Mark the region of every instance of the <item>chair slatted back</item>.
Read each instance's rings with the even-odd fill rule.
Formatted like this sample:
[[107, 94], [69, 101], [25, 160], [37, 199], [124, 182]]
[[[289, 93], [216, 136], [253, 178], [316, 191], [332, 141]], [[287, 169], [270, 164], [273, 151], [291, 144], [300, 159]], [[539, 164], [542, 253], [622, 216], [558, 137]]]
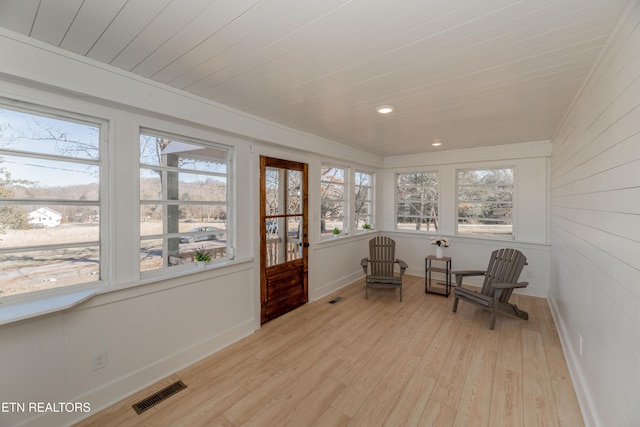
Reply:
[[[520, 251], [513, 249], [502, 249], [492, 252], [489, 264], [481, 292], [483, 295], [492, 296], [493, 292], [492, 284], [496, 283], [517, 283], [520, 274], [526, 264], [526, 257]], [[500, 302], [507, 302], [512, 294], [513, 288], [503, 292], [500, 298]]]
[[385, 236], [379, 236], [369, 240], [369, 245], [370, 253], [369, 260], [372, 276], [390, 277], [394, 275], [395, 249], [395, 241]]

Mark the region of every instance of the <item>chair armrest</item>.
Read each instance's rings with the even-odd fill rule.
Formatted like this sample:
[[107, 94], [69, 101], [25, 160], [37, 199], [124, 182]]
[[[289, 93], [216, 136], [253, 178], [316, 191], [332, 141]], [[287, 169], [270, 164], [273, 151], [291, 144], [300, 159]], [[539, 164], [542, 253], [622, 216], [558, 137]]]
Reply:
[[367, 267], [368, 265], [368, 258], [362, 258], [360, 263], [362, 267]]
[[484, 276], [487, 272], [483, 270], [460, 270], [458, 271], [452, 271], [451, 274], [453, 274], [457, 276]]
[[451, 274], [455, 275], [456, 287], [461, 287], [462, 285], [462, 281], [464, 277], [475, 276], [484, 276], [486, 275], [486, 271], [482, 270], [461, 270], [457, 271], [452, 271]]
[[491, 286], [496, 289], [508, 289], [523, 288], [527, 286], [528, 286], [529, 282], [520, 282], [518, 283], [495, 283]]
[[400, 268], [404, 269], [408, 268], [408, 267], [407, 263], [402, 260], [398, 259], [396, 259], [395, 262], [397, 262], [399, 264]]

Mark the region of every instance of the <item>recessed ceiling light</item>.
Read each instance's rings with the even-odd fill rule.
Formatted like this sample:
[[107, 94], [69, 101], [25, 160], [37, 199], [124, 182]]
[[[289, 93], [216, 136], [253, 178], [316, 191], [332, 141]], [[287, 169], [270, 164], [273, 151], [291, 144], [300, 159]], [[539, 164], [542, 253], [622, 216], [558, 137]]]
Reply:
[[442, 143], [439, 138], [435, 138], [432, 143], [432, 146], [441, 146], [442, 144]]
[[381, 114], [388, 114], [394, 111], [395, 109], [395, 107], [390, 105], [383, 105], [376, 108], [377, 112]]

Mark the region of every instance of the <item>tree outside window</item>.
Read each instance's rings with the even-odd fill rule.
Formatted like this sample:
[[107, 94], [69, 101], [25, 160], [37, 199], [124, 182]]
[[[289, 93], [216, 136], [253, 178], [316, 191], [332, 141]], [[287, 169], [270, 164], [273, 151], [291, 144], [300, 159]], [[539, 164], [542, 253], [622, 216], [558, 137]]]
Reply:
[[510, 168], [496, 168], [461, 170], [457, 172], [458, 199], [457, 212], [457, 233], [463, 235], [493, 236], [513, 238], [513, 215], [514, 169]]
[[107, 126], [100, 120], [34, 106], [21, 105], [21, 109], [0, 106], [0, 278], [0, 296], [16, 295], [43, 290], [74, 285], [101, 282], [103, 267], [101, 236], [105, 233], [102, 217], [103, 194], [106, 190], [106, 180], [102, 178], [106, 144], [101, 142], [102, 128]]
[[433, 231], [437, 232], [439, 227], [438, 218], [439, 180], [439, 176], [438, 172], [416, 172], [412, 173], [400, 173], [396, 174], [396, 229], [403, 230]]
[[355, 198], [355, 218], [354, 216], [356, 230], [361, 230], [373, 227], [373, 176], [371, 173], [356, 171], [354, 176]]
[[336, 229], [342, 234], [348, 231], [345, 226], [346, 188], [345, 175], [346, 177], [346, 169], [332, 166], [322, 166], [321, 171], [321, 237], [330, 236]]
[[196, 251], [203, 248], [215, 259], [225, 258], [227, 254], [228, 228], [228, 149], [213, 144], [144, 131], [140, 135], [140, 272], [159, 270], [193, 262]]

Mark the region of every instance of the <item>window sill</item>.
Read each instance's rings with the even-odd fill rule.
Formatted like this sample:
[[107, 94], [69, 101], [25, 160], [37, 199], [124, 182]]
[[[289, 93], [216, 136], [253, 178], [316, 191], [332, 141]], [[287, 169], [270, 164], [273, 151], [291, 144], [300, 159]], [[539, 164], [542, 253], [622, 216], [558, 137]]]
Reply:
[[6, 303], [0, 304], [0, 325], [6, 324], [71, 308], [87, 300], [97, 294], [99, 290], [93, 289], [87, 289], [78, 291], [53, 295], [46, 298], [41, 298], [11, 303]]

